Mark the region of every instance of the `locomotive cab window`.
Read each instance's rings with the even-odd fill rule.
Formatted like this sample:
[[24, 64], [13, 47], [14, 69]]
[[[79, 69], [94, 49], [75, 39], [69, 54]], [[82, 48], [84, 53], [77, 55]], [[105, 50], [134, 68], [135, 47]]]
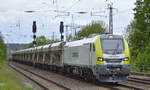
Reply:
[[112, 39], [108, 38], [103, 38], [105, 39], [101, 39], [102, 44], [101, 42], [102, 45], [102, 49], [105, 54], [122, 54], [124, 50], [124, 46], [123, 39], [121, 38], [110, 38]]
[[93, 42], [93, 52], [95, 52], [95, 44]]
[[92, 44], [90, 42], [90, 52], [92, 49]]

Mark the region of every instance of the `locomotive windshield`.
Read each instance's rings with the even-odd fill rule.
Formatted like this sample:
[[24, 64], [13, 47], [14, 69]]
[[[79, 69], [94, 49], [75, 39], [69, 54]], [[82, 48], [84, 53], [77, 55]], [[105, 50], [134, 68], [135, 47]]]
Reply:
[[119, 38], [115, 38], [109, 39], [110, 38], [106, 38], [101, 40], [103, 53], [108, 54], [114, 54], [112, 55], [117, 54], [122, 54], [124, 49], [123, 39]]

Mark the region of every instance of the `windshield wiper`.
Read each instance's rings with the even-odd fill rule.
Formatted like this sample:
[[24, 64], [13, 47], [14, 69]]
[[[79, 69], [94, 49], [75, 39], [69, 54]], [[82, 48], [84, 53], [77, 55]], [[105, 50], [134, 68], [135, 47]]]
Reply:
[[120, 45], [120, 43], [118, 41], [117, 44], [114, 50], [113, 55], [115, 55], [115, 52], [116, 54]]

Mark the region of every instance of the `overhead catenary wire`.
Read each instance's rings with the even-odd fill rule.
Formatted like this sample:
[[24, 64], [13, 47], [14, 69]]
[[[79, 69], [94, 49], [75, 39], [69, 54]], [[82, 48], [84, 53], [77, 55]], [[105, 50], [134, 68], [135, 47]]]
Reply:
[[114, 16], [125, 13], [131, 13], [127, 11], [133, 11], [133, 8], [128, 8], [130, 9], [127, 9], [119, 11], [118, 12], [113, 14]]
[[76, 4], [77, 4], [82, 0], [79, 0], [77, 1], [66, 9], [63, 11], [68, 11], [68, 10], [73, 8]]

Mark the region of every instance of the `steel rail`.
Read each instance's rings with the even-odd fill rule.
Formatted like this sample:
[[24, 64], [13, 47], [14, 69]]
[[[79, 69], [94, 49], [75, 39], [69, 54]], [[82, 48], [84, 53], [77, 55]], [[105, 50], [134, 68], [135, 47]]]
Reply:
[[[53, 83], [56, 84], [58, 86], [63, 88], [67, 90], [70, 90], [71, 89], [50, 80], [36, 73], [34, 73], [26, 69], [19, 66], [18, 65], [13, 66], [12, 64], [9, 64], [10, 67], [12, 67], [12, 68], [23, 75], [31, 80], [32, 81], [39, 85], [40, 87], [44, 88], [44, 90], [49, 90], [49, 88], [44, 86], [44, 85], [41, 84], [32, 78], [33, 78], [27, 75], [21, 71], [17, 69], [17, 68], [20, 68], [22, 70], [28, 72], [44, 80], [45, 80], [51, 83]], [[16, 67], [18, 67], [16, 68]], [[16, 66], [16, 67], [15, 67]]]
[[132, 77], [131, 77], [127, 80], [130, 81], [139, 83], [146, 84], [150, 85], [150, 79], [144, 79]]

